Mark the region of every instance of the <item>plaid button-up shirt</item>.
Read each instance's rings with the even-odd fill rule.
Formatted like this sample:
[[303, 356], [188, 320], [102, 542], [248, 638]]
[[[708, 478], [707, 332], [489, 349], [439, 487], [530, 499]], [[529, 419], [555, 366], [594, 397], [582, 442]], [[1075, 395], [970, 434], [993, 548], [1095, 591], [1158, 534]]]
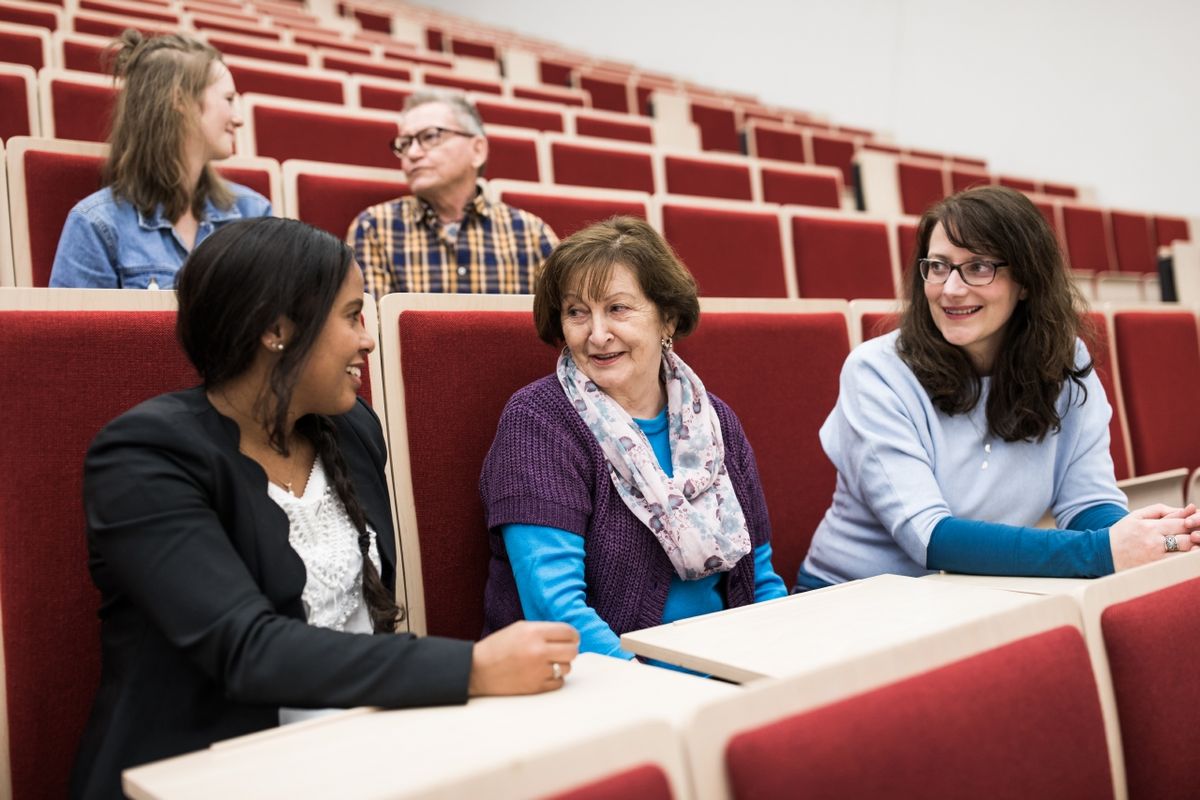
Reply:
[[456, 224], [442, 225], [431, 205], [412, 195], [368, 208], [352, 224], [347, 237], [363, 270], [366, 289], [377, 297], [393, 292], [492, 293], [530, 293], [534, 274], [557, 243], [557, 237], [545, 222], [533, 214], [487, 199], [481, 187], [466, 208], [462, 219]]

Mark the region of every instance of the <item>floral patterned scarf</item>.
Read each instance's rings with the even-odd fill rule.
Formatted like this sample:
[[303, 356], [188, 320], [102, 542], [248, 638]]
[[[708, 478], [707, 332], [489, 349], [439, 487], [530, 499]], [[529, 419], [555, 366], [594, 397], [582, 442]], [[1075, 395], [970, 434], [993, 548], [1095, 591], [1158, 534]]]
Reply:
[[745, 515], [735, 494], [724, 463], [724, 448], [720, 422], [697, 375], [669, 348], [664, 349], [661, 375], [666, 387], [670, 441], [674, 476], [669, 478], [659, 464], [648, 439], [626, 411], [580, 371], [565, 347], [557, 365], [557, 376], [569, 400], [598, 441], [610, 467], [610, 477], [626, 507], [655, 535], [681, 579], [694, 580], [729, 570], [752, 549]]

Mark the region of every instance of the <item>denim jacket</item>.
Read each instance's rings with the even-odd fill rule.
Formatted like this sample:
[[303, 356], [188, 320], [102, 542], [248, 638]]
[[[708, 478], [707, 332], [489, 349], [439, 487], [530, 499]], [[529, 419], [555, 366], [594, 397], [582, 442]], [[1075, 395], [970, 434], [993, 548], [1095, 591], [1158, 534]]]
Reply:
[[[51, 272], [50, 287], [172, 289], [175, 276], [189, 252], [160, 207], [151, 216], [144, 215], [126, 200], [114, 198], [110, 187], [105, 187], [82, 200], [70, 211], [64, 226]], [[235, 197], [235, 203], [228, 209], [221, 209], [208, 202], [203, 217], [199, 222], [195, 243], [199, 244], [216, 229], [229, 222], [245, 218], [270, 215], [272, 211], [269, 200], [243, 185], [227, 182]]]

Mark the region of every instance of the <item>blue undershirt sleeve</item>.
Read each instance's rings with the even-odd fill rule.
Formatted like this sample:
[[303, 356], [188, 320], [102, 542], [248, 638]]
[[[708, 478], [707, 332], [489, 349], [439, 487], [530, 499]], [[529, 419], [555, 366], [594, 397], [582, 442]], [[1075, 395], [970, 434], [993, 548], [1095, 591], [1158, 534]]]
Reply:
[[754, 597], [755, 603], [787, 596], [787, 587], [775, 571], [772, 564], [772, 547], [768, 540], [754, 549], [754, 570], [755, 578]]
[[1082, 510], [1067, 523], [1067, 529], [1078, 531], [1096, 530], [1102, 528], [1108, 528], [1128, 515], [1129, 511], [1124, 507], [1111, 503], [1099, 503]]
[[500, 528], [512, 568], [525, 619], [541, 621], [561, 621], [572, 625], [580, 634], [580, 651], [598, 653], [632, 660], [633, 654], [620, 648], [619, 638], [587, 603], [584, 570], [584, 541], [581, 536], [558, 528], [521, 524], [508, 524]]
[[[1110, 574], [1114, 571], [1107, 527], [1082, 530], [1041, 529], [946, 517], [935, 525], [927, 552], [927, 568], [961, 573], [1037, 577], [1096, 577]], [[1094, 511], [1099, 519], [1101, 515], [1095, 506], [1082, 512], [1072, 522]], [[1111, 519], [1111, 510], [1102, 515]]]

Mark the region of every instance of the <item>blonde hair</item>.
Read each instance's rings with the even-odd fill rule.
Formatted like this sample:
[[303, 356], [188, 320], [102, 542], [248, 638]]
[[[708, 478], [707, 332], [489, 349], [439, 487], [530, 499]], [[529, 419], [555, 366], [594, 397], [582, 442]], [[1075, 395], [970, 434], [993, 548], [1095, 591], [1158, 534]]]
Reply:
[[189, 209], [199, 220], [209, 199], [220, 208], [230, 208], [235, 200], [232, 191], [209, 164], [205, 165], [196, 186], [189, 185], [183, 151], [186, 138], [198, 128], [198, 116], [180, 110], [181, 101], [202, 104], [205, 91], [212, 82], [212, 65], [222, 62], [220, 53], [210, 45], [185, 36], [172, 34], [147, 37], [130, 28], [114, 41], [107, 52], [113, 77], [124, 82], [117, 96], [109, 140], [110, 152], [104, 171], [104, 180], [116, 196], [126, 200], [148, 216], [161, 204], [165, 218], [175, 221]]

